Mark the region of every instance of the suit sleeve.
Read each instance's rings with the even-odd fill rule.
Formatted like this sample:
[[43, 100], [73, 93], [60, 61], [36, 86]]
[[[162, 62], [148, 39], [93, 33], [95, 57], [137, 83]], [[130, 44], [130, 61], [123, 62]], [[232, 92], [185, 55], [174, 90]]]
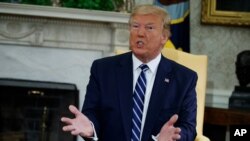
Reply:
[[[97, 135], [98, 136], [100, 128], [99, 119], [100, 118], [98, 109], [100, 109], [99, 107], [100, 94], [101, 92], [99, 83], [98, 78], [98, 72], [97, 63], [98, 62], [94, 61], [91, 67], [89, 83], [88, 82], [85, 98], [84, 103], [82, 109], [82, 113], [86, 115], [90, 120], [93, 124]], [[87, 139], [83, 138], [88, 141], [93, 139]]]
[[196, 91], [195, 89], [197, 81], [197, 75], [198, 74], [194, 73], [193, 74], [188, 85], [186, 95], [185, 95], [183, 103], [181, 107], [180, 114], [178, 121], [179, 126], [181, 129], [181, 141], [192, 141], [195, 139], [196, 135], [196, 123], [197, 105]]

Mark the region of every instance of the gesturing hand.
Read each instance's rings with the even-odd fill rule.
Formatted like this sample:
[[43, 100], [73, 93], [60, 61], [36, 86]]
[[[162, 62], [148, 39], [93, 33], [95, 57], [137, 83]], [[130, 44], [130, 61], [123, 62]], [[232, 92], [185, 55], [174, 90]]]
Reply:
[[67, 124], [63, 128], [62, 127], [63, 131], [67, 131], [71, 132], [72, 135], [79, 135], [85, 137], [92, 137], [94, 132], [92, 125], [90, 120], [74, 106], [72, 105], [70, 105], [69, 108], [70, 112], [74, 114], [75, 116], [75, 118], [71, 119], [66, 117], [62, 117], [61, 120], [63, 122]]
[[161, 129], [161, 130], [158, 137], [158, 141], [174, 141], [180, 139], [181, 137], [180, 135], [181, 129], [177, 127], [174, 127], [174, 125], [176, 122], [178, 118], [178, 114], [177, 116], [176, 114], [172, 116], [169, 121], [166, 122]]

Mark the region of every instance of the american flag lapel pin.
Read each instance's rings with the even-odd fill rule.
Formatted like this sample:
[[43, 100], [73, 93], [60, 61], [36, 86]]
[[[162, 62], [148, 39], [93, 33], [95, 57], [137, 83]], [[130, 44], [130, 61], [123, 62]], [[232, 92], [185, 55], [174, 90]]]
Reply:
[[166, 79], [165, 77], [164, 82], [169, 83], [170, 81], [167, 77]]

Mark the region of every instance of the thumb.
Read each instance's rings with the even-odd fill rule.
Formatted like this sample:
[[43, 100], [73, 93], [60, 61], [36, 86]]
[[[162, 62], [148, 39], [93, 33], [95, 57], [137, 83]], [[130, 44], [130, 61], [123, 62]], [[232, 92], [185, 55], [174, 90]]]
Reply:
[[75, 115], [79, 115], [81, 113], [74, 105], [70, 105], [69, 108], [70, 111]]
[[176, 122], [178, 119], [178, 115], [176, 114], [174, 114], [166, 124], [169, 126], [173, 126]]

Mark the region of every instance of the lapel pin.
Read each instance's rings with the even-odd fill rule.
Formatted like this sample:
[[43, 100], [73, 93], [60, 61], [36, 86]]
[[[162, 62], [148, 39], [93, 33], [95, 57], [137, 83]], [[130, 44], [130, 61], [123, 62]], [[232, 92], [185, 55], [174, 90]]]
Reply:
[[166, 79], [165, 77], [164, 82], [169, 83], [170, 81], [167, 77]]

